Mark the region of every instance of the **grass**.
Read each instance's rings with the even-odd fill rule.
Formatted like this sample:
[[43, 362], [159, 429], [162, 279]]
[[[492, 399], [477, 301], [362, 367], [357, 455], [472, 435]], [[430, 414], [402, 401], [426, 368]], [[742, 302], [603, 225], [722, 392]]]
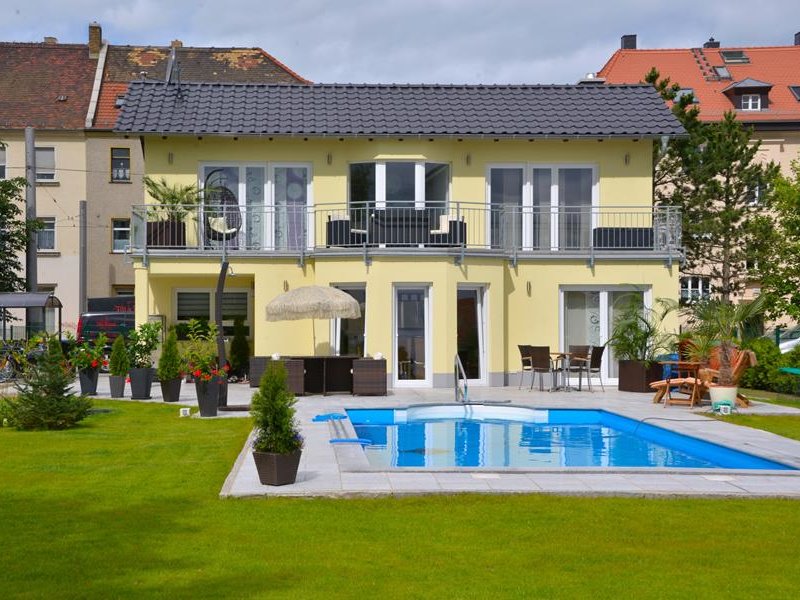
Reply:
[[713, 415], [717, 418], [735, 424], [765, 430], [791, 439], [800, 440], [800, 415], [775, 415], [733, 414], [729, 416]]
[[321, 499], [219, 500], [218, 491], [247, 434], [250, 423], [243, 419], [177, 419], [175, 406], [103, 401], [96, 403], [112, 412], [90, 416], [83, 426], [71, 431], [26, 433], [0, 428], [0, 598], [219, 597], [343, 598], [630, 597], [644, 598], [727, 597], [795, 598], [800, 576], [796, 563], [797, 533], [800, 529], [800, 504], [789, 500], [593, 498], [534, 495], [471, 495], [345, 500]]
[[763, 402], [782, 405], [800, 409], [800, 396], [779, 393], [762, 390], [748, 389], [741, 388], [741, 392], [749, 399]]

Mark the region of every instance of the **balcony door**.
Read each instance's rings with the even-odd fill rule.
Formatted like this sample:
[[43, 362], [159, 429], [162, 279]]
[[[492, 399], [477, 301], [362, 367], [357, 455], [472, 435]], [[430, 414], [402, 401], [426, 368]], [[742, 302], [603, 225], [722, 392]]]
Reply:
[[310, 228], [314, 224], [309, 210], [311, 206], [310, 169], [309, 165], [283, 164], [274, 164], [271, 169], [272, 198], [273, 214], [271, 230], [274, 249], [278, 251], [290, 251], [295, 252], [307, 247], [309, 240], [313, 240], [313, 232]]
[[486, 358], [485, 346], [486, 334], [485, 330], [484, 287], [459, 286], [457, 290], [457, 352], [468, 380], [477, 383], [486, 383]]
[[430, 321], [430, 286], [416, 285], [395, 286], [394, 295], [394, 363], [395, 383], [396, 387], [430, 387], [432, 383], [432, 367]]

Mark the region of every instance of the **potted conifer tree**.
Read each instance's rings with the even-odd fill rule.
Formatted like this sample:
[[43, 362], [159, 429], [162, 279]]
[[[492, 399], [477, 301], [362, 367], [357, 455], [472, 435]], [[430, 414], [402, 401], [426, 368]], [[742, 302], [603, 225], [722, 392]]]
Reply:
[[147, 322], [139, 325], [135, 330], [131, 330], [128, 335], [128, 342], [126, 346], [130, 362], [131, 399], [149, 399], [153, 380], [152, 353], [157, 347], [159, 340], [160, 324], [156, 322]]
[[112, 398], [120, 398], [124, 397], [125, 385], [130, 366], [129, 358], [126, 350], [124, 336], [118, 335], [112, 345], [112, 349], [109, 364], [109, 380], [111, 395]]
[[158, 362], [158, 366], [157, 371], [162, 391], [162, 397], [165, 402], [177, 402], [179, 399], [182, 379], [184, 375], [184, 362], [178, 349], [177, 338], [174, 328], [170, 328], [168, 335], [162, 347], [162, 352]]
[[256, 430], [256, 436], [253, 446], [253, 456], [261, 483], [267, 485], [287, 485], [295, 482], [303, 445], [303, 440], [299, 433], [295, 417], [295, 397], [288, 389], [286, 368], [282, 362], [270, 361], [261, 379], [259, 389], [253, 396], [251, 404], [251, 412]]

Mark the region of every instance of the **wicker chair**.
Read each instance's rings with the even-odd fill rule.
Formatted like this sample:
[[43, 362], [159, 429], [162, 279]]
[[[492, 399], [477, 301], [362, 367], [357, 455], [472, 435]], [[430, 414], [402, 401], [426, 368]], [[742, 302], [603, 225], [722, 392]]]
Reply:
[[588, 357], [587, 358], [573, 357], [570, 363], [570, 372], [578, 372], [579, 380], [579, 392], [582, 388], [582, 373], [586, 373], [587, 380], [589, 391], [593, 392], [591, 380], [592, 375], [595, 374], [599, 377], [602, 391], [604, 391], [604, 385], [602, 381], [602, 359], [606, 345], [600, 346], [591, 346]]
[[549, 373], [551, 377], [551, 385], [549, 389], [552, 392], [555, 380], [555, 366], [551, 358], [549, 346], [530, 346], [530, 362], [532, 374], [530, 390], [532, 389], [536, 373], [539, 373], [539, 387], [540, 391], [544, 391], [543, 377], [545, 373]]
[[[586, 372], [588, 377], [588, 368], [591, 346], [587, 345], [570, 345], [568, 351], [570, 356], [568, 374], [577, 373], [579, 378], [579, 390], [581, 390], [582, 380], [582, 373]], [[569, 382], [565, 382], [565, 386], [569, 384]]]
[[[521, 389], [524, 375], [526, 371], [532, 372], [531, 350], [532, 346], [528, 345], [518, 345], [521, 361], [521, 366], [520, 379], [518, 389]], [[533, 382], [533, 372], [532, 374], [531, 387]]]

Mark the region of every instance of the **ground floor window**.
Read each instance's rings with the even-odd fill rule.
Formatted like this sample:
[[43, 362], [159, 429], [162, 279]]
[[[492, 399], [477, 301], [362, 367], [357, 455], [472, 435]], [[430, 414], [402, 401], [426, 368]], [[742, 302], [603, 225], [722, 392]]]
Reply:
[[[186, 333], [186, 325], [192, 318], [207, 322], [214, 319], [214, 310], [215, 292], [211, 290], [177, 290], [176, 294], [175, 307], [175, 319], [179, 338], [185, 339]], [[247, 336], [249, 337], [251, 324], [250, 309], [251, 304], [249, 291], [225, 291], [222, 297], [222, 319], [224, 336], [232, 336], [236, 318], [242, 318], [244, 322]]]
[[468, 380], [483, 380], [485, 371], [485, 352], [484, 347], [485, 341], [484, 318], [484, 288], [460, 286], [457, 290], [457, 328], [456, 332], [457, 340], [457, 351]]
[[366, 287], [362, 285], [344, 285], [334, 286], [350, 295], [359, 303], [361, 311], [361, 317], [357, 319], [336, 319], [333, 324], [334, 355], [347, 355], [364, 356], [366, 345], [365, 323], [366, 319]]
[[130, 242], [130, 219], [112, 219], [112, 252], [125, 252]]
[[710, 278], [702, 276], [689, 276], [680, 278], [680, 300], [682, 304], [690, 304], [698, 300], [710, 297]]

